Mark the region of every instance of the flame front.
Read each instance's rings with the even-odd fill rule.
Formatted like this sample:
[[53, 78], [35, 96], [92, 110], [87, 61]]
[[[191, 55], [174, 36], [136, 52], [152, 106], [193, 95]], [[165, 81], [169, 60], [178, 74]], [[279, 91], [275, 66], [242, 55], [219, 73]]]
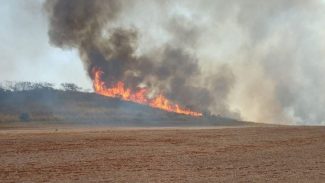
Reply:
[[193, 111], [190, 110], [182, 107], [177, 104], [174, 104], [161, 94], [156, 96], [151, 99], [147, 98], [148, 90], [144, 88], [139, 88], [138, 91], [134, 92], [130, 89], [125, 87], [124, 83], [121, 81], [118, 82], [113, 86], [109, 88], [105, 85], [105, 83], [101, 78], [103, 74], [104, 74], [102, 70], [98, 68], [94, 68], [93, 71], [93, 83], [96, 94], [97, 93], [101, 95], [110, 97], [119, 98], [126, 101], [130, 101], [135, 102], [141, 104], [148, 105], [154, 108], [156, 108], [171, 112], [174, 112], [180, 114], [195, 116], [202, 116], [202, 113]]

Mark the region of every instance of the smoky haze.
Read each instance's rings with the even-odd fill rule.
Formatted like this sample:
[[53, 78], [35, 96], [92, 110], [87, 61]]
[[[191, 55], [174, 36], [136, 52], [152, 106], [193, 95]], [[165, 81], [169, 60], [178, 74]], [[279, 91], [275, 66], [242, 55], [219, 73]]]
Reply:
[[50, 44], [65, 49], [77, 48], [89, 76], [93, 78], [92, 69], [99, 66], [104, 72], [103, 78], [108, 86], [122, 80], [130, 88], [135, 90], [140, 86], [145, 86], [154, 94], [158, 92], [166, 95], [171, 100], [191, 109], [218, 114], [239, 119], [265, 122], [286, 123], [324, 124], [325, 116], [322, 108], [325, 104], [325, 89], [324, 80], [325, 76], [324, 43], [325, 34], [322, 28], [325, 26], [325, 6], [321, 0], [299, 1], [284, 0], [264, 1], [253, 0], [249, 1], [222, 0], [208, 1], [160, 1], [80, 0], [76, 1], [56, 0], [48, 0], [43, 5], [48, 15]]

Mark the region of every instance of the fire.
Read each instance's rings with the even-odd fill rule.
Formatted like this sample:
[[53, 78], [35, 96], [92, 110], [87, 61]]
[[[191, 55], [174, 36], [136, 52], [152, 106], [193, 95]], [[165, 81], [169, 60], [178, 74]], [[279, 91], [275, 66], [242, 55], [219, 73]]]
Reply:
[[101, 78], [103, 74], [104, 74], [102, 70], [98, 68], [94, 68], [93, 71], [94, 80], [93, 81], [93, 85], [96, 93], [100, 94], [101, 95], [110, 97], [119, 98], [126, 101], [131, 101], [137, 103], [152, 106], [150, 107], [161, 109], [166, 111], [173, 112], [186, 115], [197, 116], [202, 116], [202, 113], [193, 111], [190, 110], [180, 106], [178, 104], [174, 104], [167, 99], [167, 98], [160, 94], [150, 99], [147, 97], [148, 91], [146, 88], [139, 88], [138, 91], [134, 92], [130, 89], [124, 86], [126, 85], [121, 81], [117, 82], [114, 86], [110, 87], [106, 86], [104, 80], [103, 82]]

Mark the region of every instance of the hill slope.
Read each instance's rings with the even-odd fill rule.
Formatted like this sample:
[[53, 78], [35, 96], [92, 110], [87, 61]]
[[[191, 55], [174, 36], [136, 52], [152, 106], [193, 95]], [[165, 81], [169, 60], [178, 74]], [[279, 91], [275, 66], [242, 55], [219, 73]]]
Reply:
[[225, 118], [213, 116], [196, 117], [186, 116], [168, 112], [131, 102], [122, 101], [118, 99], [101, 96], [94, 93], [88, 93], [53, 90], [32, 90], [28, 91], [5, 92], [0, 95], [0, 121], [5, 122], [20, 121], [23, 113], [33, 121], [56, 121], [85, 124], [83, 123], [100, 124], [120, 125], [143, 126], [151, 125], [156, 126], [165, 126], [174, 125], [178, 126], [189, 125], [232, 125], [243, 124], [240, 122]]

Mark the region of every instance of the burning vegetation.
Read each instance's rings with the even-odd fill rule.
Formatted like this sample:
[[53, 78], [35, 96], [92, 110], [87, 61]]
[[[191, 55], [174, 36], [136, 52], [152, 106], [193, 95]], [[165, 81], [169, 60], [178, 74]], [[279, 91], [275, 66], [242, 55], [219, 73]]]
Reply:
[[135, 102], [141, 104], [148, 105], [154, 108], [156, 108], [171, 112], [174, 112], [180, 114], [195, 116], [202, 116], [202, 113], [198, 112], [190, 111], [192, 110], [188, 109], [182, 107], [177, 104], [174, 104], [161, 94], [159, 94], [156, 96], [149, 98], [149, 91], [145, 88], [138, 88], [138, 90], [133, 92], [131, 89], [127, 88], [123, 82], [119, 81], [114, 85], [110, 87], [107, 87], [104, 81], [103, 82], [101, 76], [103, 75], [103, 71], [102, 70], [98, 68], [94, 68], [93, 71], [94, 79], [93, 83], [94, 87], [96, 93], [106, 96], [119, 98], [126, 101], [130, 101]]

